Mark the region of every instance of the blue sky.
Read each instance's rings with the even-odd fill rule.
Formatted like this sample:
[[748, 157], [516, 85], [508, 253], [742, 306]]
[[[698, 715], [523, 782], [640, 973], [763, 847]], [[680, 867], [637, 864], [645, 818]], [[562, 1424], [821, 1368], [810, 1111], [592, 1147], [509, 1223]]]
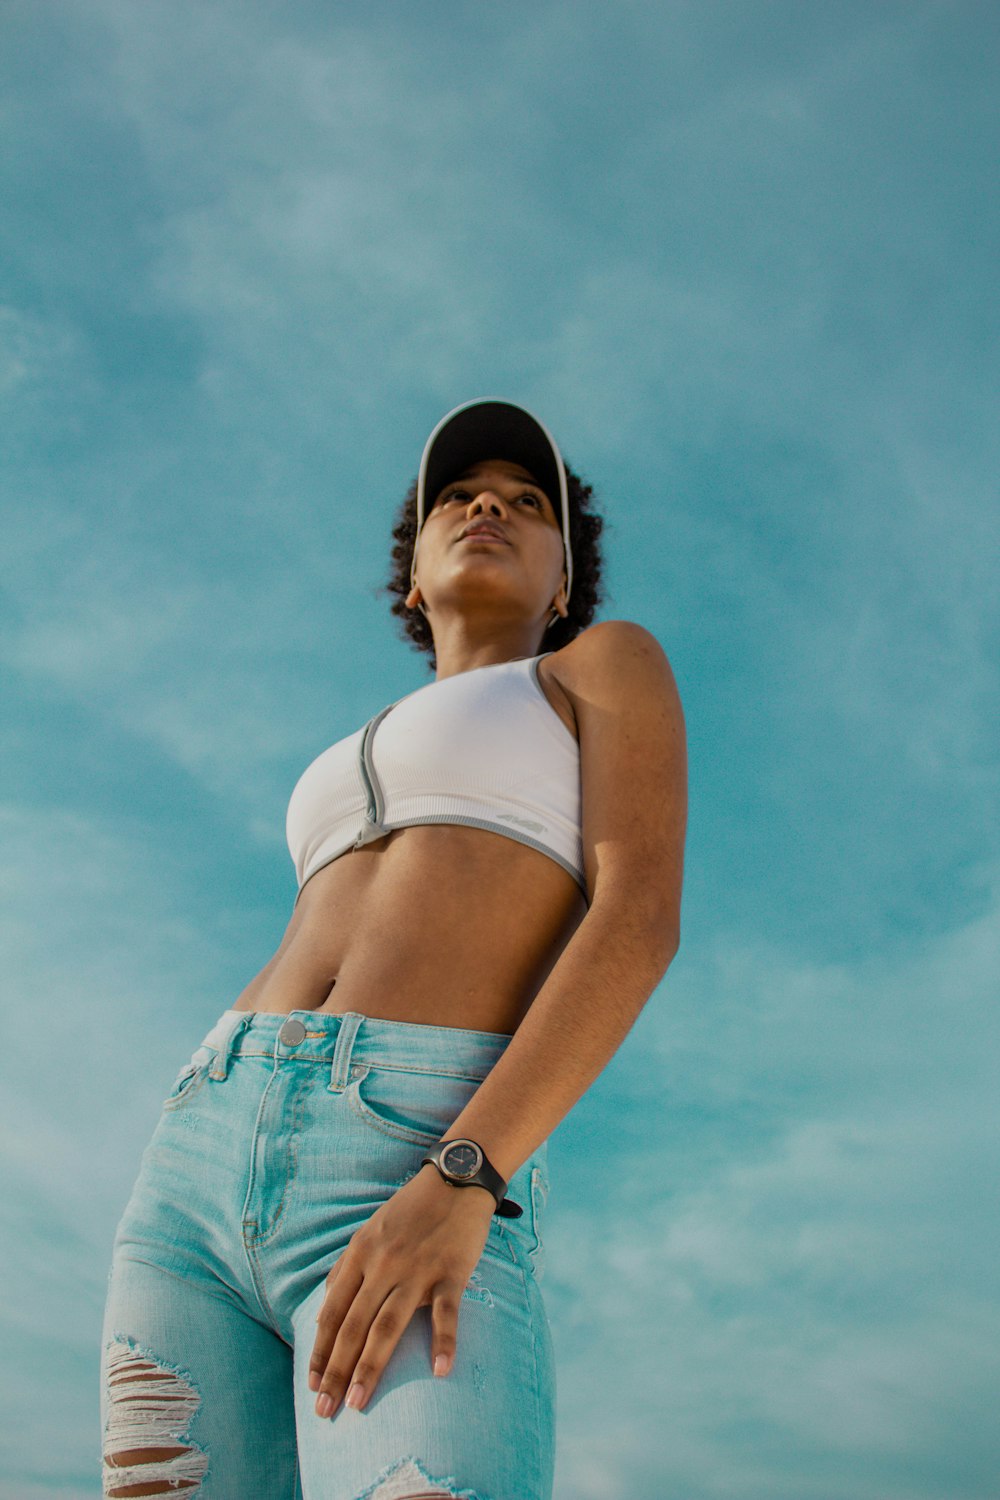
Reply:
[[997, 995], [1000, 864], [996, 850], [997, 72], [1000, 12], [988, 3], [559, 3], [362, 5], [11, 0], [0, 19], [2, 164], [2, 841], [4, 1218], [0, 1486], [4, 1500], [71, 1500], [99, 1494], [98, 1343], [111, 1239], [164, 1093], [192, 1047], [278, 946], [296, 892], [283, 821], [293, 782], [316, 753], [428, 677], [381, 597], [393, 516], [438, 417], [478, 394], [523, 401], [548, 424], [606, 515], [607, 617], [640, 620], [670, 657], [688, 718], [691, 799], [681, 951], [618, 1055], [553, 1136], [545, 1287], [559, 1360], [558, 1500], [979, 1500], [997, 1495]]

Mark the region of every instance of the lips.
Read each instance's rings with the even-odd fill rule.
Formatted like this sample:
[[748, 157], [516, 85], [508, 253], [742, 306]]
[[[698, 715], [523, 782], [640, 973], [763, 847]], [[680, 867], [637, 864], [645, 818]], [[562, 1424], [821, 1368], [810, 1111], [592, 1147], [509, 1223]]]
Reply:
[[472, 523], [463, 530], [458, 539], [463, 540], [471, 537], [482, 536], [489, 537], [509, 545], [506, 537], [499, 528], [489, 523], [479, 522]]

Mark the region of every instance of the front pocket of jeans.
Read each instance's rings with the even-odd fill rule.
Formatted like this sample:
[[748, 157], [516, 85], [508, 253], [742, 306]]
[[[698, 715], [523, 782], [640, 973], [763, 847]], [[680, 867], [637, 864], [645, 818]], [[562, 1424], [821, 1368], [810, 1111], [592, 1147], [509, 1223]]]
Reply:
[[210, 1050], [200, 1046], [188, 1062], [183, 1065], [162, 1105], [162, 1109], [175, 1109], [182, 1103], [197, 1089], [207, 1075], [212, 1055], [206, 1055]]
[[360, 1117], [384, 1135], [422, 1145], [433, 1144], [445, 1135], [479, 1086], [480, 1080], [420, 1070], [409, 1070], [363, 1065], [347, 1091], [350, 1102]]

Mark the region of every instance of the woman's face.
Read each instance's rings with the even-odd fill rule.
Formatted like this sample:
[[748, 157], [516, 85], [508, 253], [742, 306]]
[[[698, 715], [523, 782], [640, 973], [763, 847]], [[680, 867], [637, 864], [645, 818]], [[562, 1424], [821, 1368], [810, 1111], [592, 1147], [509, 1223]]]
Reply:
[[460, 607], [463, 597], [513, 603], [532, 621], [544, 622], [566, 579], [561, 525], [552, 502], [526, 468], [505, 460], [485, 460], [464, 471], [430, 500], [417, 550], [416, 581], [429, 612], [444, 603]]

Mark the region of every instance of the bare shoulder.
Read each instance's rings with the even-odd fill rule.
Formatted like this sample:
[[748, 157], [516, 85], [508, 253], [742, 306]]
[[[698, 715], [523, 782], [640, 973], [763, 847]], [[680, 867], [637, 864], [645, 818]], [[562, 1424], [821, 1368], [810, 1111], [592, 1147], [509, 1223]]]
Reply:
[[548, 658], [554, 676], [569, 699], [578, 718], [588, 705], [635, 707], [639, 698], [672, 705], [675, 712], [680, 712], [680, 700], [671, 666], [662, 644], [646, 627], [629, 620], [608, 620], [592, 625], [566, 646]]
[[582, 838], [589, 899], [616, 902], [621, 910], [648, 921], [649, 941], [662, 941], [665, 963], [679, 945], [681, 892], [687, 812], [687, 763], [684, 718], [673, 672], [662, 645], [650, 631], [635, 622], [616, 620], [597, 623], [547, 660], [557, 663], [558, 680], [573, 708], [579, 734], [582, 802]]

